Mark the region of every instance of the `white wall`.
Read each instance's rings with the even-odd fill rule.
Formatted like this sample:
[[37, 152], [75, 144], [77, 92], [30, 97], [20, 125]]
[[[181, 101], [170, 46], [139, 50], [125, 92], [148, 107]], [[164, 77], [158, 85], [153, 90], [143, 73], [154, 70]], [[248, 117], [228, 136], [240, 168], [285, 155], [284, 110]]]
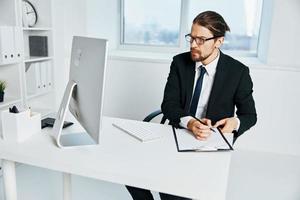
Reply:
[[118, 22], [120, 18], [120, 5], [119, 0], [88, 0], [86, 1], [87, 11], [87, 16], [86, 27], [87, 33], [90, 37], [91, 36], [110, 39], [109, 40], [109, 44], [111, 48], [116, 48], [118, 44], [118, 42], [115, 38], [119, 38], [119, 24]]
[[300, 71], [271, 70], [267, 69], [260, 69], [260, 66], [251, 69], [251, 73], [254, 84], [254, 96], [256, 104], [258, 119], [257, 125], [237, 140], [237, 147], [245, 149], [249, 149], [267, 151], [300, 155], [300, 135], [298, 129], [299, 114], [300, 108], [299, 104], [300, 96], [300, 90], [295, 86], [300, 84]]
[[300, 29], [299, 25], [300, 17], [300, 0], [274, 0], [274, 7], [269, 47], [268, 59], [268, 63], [272, 65], [300, 66], [299, 48], [300, 40]]
[[139, 61], [132, 61], [109, 59], [108, 66], [105, 99], [105, 106], [104, 113], [109, 116], [120, 117], [142, 120], [149, 113], [160, 108], [160, 104], [163, 96], [163, 88], [165, 84], [165, 81], [169, 71], [169, 63], [155, 63]]
[[63, 95], [66, 84], [67, 84], [69, 71], [69, 64], [71, 49], [72, 37], [75, 35], [86, 35], [86, 20], [87, 22], [86, 13], [86, 2], [81, 0], [67, 0], [61, 1], [57, 0], [53, 0], [53, 11], [54, 41], [55, 49], [54, 53], [55, 58], [55, 70], [54, 74], [56, 94], [56, 103], [58, 107]]

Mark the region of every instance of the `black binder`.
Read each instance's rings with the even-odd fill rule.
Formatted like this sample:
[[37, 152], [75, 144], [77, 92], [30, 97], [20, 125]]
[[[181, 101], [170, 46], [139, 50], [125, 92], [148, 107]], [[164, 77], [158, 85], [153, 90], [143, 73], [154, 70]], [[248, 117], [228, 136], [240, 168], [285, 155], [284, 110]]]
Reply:
[[45, 57], [49, 56], [48, 55], [48, 37], [46, 36], [29, 36], [29, 51], [30, 56]]
[[218, 128], [217, 128], [224, 141], [225, 141], [228, 146], [228, 149], [216, 149], [210, 150], [194, 149], [180, 149], [179, 146], [177, 137], [176, 132], [176, 128], [173, 126], [172, 126], [174, 137], [178, 153], [179, 152], [208, 152], [223, 151], [227, 151], [234, 150], [232, 146], [225, 137], [222, 133], [220, 129]]

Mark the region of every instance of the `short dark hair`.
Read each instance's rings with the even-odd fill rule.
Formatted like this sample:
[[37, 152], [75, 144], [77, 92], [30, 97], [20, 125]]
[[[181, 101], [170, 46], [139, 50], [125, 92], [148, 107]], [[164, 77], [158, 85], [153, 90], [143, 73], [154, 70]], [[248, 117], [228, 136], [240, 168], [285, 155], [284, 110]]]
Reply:
[[210, 30], [213, 34], [215, 36], [225, 36], [226, 31], [230, 31], [230, 29], [229, 27], [221, 15], [216, 12], [212, 11], [206, 11], [199, 14], [194, 18], [193, 23], [193, 24], [197, 24], [201, 26], [203, 26]]

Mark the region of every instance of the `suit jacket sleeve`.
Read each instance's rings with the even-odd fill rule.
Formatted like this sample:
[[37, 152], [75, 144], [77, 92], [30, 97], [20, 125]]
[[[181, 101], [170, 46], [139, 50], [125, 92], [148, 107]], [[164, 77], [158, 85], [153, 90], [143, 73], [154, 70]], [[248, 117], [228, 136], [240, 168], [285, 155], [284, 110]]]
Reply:
[[257, 120], [257, 116], [255, 106], [254, 100], [252, 95], [253, 91], [253, 84], [250, 76], [248, 67], [244, 68], [244, 69], [240, 78], [240, 83], [239, 81], [238, 87], [234, 96], [234, 99], [237, 110], [236, 113], [240, 121], [240, 126], [238, 132], [234, 133], [236, 138], [255, 124]]
[[189, 114], [184, 111], [184, 110], [181, 105], [181, 98], [180, 98], [182, 90], [181, 89], [182, 80], [181, 80], [178, 66], [174, 60], [173, 60], [171, 64], [170, 71], [165, 88], [163, 101], [161, 107], [163, 113], [166, 118], [170, 120], [170, 124], [171, 124], [177, 127], [179, 126], [180, 118]]

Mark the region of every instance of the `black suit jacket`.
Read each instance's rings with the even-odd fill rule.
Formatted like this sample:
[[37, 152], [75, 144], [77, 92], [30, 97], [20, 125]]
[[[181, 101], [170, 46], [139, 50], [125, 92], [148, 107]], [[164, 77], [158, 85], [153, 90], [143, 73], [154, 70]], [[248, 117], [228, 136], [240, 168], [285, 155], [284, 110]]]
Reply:
[[[238, 132], [234, 132], [235, 139], [255, 124], [257, 120], [255, 105], [252, 94], [253, 90], [253, 84], [247, 67], [238, 61], [229, 56], [224, 54], [220, 50], [220, 55], [216, 70], [215, 77], [208, 103], [207, 109], [206, 118], [211, 119], [213, 124], [221, 119], [234, 116], [234, 112], [236, 107], [236, 113], [240, 121], [240, 126]], [[164, 92], [164, 96], [161, 108], [164, 115], [168, 120], [169, 118], [171, 124], [178, 127], [180, 122], [180, 118], [186, 116], [190, 115], [189, 111], [190, 103], [192, 98], [195, 74], [195, 62], [191, 60], [190, 52], [177, 55], [173, 59], [170, 71]]]

